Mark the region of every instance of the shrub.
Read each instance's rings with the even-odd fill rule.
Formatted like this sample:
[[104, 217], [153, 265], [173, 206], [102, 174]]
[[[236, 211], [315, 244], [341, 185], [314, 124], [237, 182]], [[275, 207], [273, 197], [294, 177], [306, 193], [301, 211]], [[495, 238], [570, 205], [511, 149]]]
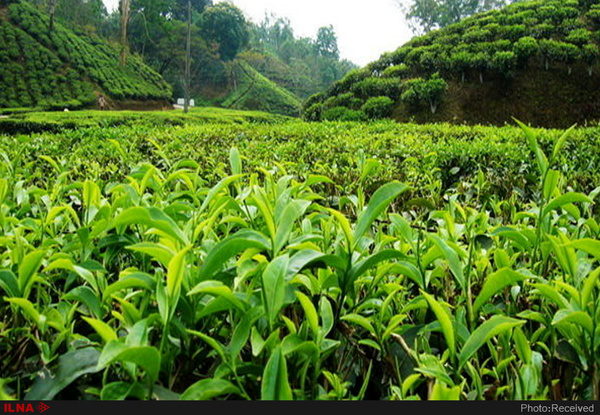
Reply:
[[363, 105], [361, 109], [368, 118], [373, 120], [378, 119], [386, 118], [390, 116], [393, 110], [394, 104], [393, 100], [386, 96], [381, 96], [368, 99]]
[[435, 114], [442, 98], [447, 88], [447, 82], [436, 73], [428, 80], [420, 78], [412, 79], [405, 84], [406, 89], [402, 95], [400, 100], [412, 105], [418, 105], [424, 102], [428, 103], [432, 114]]
[[303, 110], [302, 117], [305, 121], [317, 122], [322, 120], [325, 107], [323, 103], [317, 102], [307, 107]]
[[323, 113], [322, 119], [329, 121], [366, 121], [367, 118], [364, 112], [350, 109], [345, 107], [333, 107], [335, 108], [326, 109]]

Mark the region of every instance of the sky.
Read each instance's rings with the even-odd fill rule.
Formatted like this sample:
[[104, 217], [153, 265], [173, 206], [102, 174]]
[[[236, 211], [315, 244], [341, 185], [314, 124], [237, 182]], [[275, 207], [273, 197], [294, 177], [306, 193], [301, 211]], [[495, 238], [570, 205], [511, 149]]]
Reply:
[[[268, 12], [289, 19], [296, 37], [304, 37], [315, 38], [319, 27], [332, 25], [338, 38], [338, 45], [341, 57], [361, 66], [378, 59], [382, 53], [393, 51], [408, 41], [413, 35], [405, 21], [396, 0], [217, 0], [214, 2], [228, 1], [234, 4], [243, 11], [247, 18], [256, 23], [260, 23]], [[103, 0], [108, 10], [113, 10], [117, 5], [119, 0]]]

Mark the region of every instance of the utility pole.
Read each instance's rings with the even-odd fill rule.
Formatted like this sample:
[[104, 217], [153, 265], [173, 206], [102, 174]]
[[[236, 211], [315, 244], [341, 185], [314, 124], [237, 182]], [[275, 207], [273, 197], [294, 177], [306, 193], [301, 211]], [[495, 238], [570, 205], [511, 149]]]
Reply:
[[192, 8], [191, 4], [191, 0], [188, 0], [187, 30], [186, 49], [185, 65], [184, 86], [184, 113], [187, 113], [189, 110], [190, 99], [191, 77], [191, 12]]

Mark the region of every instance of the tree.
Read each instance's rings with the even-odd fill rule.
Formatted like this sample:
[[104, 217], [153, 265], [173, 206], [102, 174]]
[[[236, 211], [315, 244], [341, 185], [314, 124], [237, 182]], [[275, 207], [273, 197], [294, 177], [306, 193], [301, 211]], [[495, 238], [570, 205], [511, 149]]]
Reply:
[[121, 19], [120, 22], [120, 40], [121, 46], [120, 61], [123, 66], [126, 62], [128, 50], [127, 33], [127, 29], [129, 21], [129, 17], [131, 8], [131, 0], [120, 0], [119, 6], [119, 10]]
[[200, 28], [202, 33], [207, 41], [214, 43], [221, 57], [225, 61], [233, 60], [242, 49], [248, 44], [250, 34], [248, 24], [241, 10], [232, 4], [223, 2], [205, 8], [200, 20]]
[[504, 6], [517, 0], [398, 0], [399, 5], [403, 11], [408, 22], [411, 28], [415, 34], [421, 34], [456, 23], [465, 18], [479, 12], [495, 9]]
[[57, 0], [48, 0], [48, 5], [49, 23], [48, 32], [52, 33], [54, 26], [54, 21], [55, 17]]
[[315, 45], [318, 55], [335, 59], [339, 59], [339, 52], [337, 40], [337, 36], [335, 33], [333, 26], [329, 25], [329, 26], [318, 28], [317, 35]]
[[184, 113], [188, 113], [190, 101], [191, 77], [191, 50], [192, 14], [192, 1], [188, 0], [188, 13], [187, 22], [186, 45], [185, 65], [184, 84]]

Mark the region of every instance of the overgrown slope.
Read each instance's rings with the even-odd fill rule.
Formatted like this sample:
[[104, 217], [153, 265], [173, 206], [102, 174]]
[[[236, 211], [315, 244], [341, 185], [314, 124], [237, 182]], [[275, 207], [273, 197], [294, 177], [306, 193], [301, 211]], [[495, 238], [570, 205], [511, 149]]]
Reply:
[[304, 105], [304, 116], [309, 120], [332, 119], [393, 118], [400, 121], [432, 122], [437, 121], [502, 124], [514, 117], [539, 126], [564, 127], [576, 123], [583, 123], [600, 120], [600, 107], [596, 94], [600, 87], [599, 55], [600, 2], [596, 0], [533, 0], [516, 3], [501, 9], [475, 15], [459, 23], [414, 39], [393, 52], [382, 55], [380, 59], [360, 69], [351, 72], [323, 93], [312, 96]]
[[299, 98], [292, 93], [280, 87], [274, 82], [264, 76], [242, 59], [237, 59], [231, 63], [232, 80], [226, 95], [221, 99], [216, 102], [222, 107], [234, 109], [263, 111], [281, 115], [296, 116], [300, 115], [301, 102]]
[[95, 105], [97, 92], [107, 94], [111, 106], [120, 107], [131, 101], [165, 101], [171, 99], [171, 88], [160, 76], [135, 56], [129, 56], [124, 66], [119, 63], [119, 50], [100, 39], [77, 34], [57, 24], [49, 32], [48, 25], [49, 17], [21, 0], [9, 0], [0, 7], [0, 107], [76, 108]]

